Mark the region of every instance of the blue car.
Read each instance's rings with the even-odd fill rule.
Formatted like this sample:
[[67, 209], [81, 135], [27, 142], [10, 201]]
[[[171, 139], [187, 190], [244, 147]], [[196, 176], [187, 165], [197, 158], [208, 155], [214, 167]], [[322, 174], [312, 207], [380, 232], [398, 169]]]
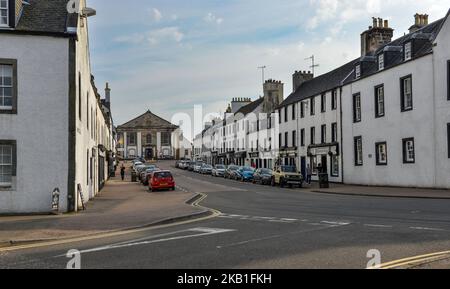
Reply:
[[251, 167], [241, 167], [236, 173], [236, 180], [239, 180], [244, 182], [248, 182], [253, 181], [254, 173], [255, 173], [255, 169]]

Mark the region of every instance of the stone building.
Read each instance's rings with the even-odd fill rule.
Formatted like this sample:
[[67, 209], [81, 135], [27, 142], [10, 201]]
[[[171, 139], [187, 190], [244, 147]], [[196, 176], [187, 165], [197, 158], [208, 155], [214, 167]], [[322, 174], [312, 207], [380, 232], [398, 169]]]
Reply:
[[179, 127], [167, 121], [148, 110], [148, 111], [134, 119], [122, 125], [118, 126], [117, 130], [118, 136], [118, 151], [119, 157], [126, 159], [131, 159], [137, 157], [143, 157], [147, 159], [177, 159], [186, 155], [186, 149], [192, 149], [184, 147], [185, 142]]

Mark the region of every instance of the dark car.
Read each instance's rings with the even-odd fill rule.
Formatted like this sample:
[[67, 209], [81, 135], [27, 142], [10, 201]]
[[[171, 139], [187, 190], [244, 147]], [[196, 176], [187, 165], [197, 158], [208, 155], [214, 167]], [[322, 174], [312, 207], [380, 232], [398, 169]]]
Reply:
[[258, 169], [254, 174], [253, 179], [253, 183], [258, 184], [267, 185], [271, 184], [272, 177], [273, 175], [273, 171], [269, 169], [261, 168], [263, 169]]
[[226, 170], [225, 169], [224, 178], [229, 179], [233, 179], [234, 176], [236, 171], [240, 168], [239, 167], [235, 165], [230, 165]]
[[194, 167], [196, 163], [197, 162], [191, 161], [188, 166], [187, 169], [189, 171], [194, 171]]

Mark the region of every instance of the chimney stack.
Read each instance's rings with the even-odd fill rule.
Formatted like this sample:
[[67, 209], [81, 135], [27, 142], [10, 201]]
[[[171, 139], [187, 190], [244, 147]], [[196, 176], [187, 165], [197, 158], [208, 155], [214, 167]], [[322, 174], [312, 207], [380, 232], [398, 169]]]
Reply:
[[409, 32], [412, 33], [413, 33], [426, 26], [429, 24], [429, 16], [426, 14], [422, 14], [416, 13], [414, 16], [415, 20], [414, 25], [413, 25], [409, 28]]
[[293, 90], [294, 92], [305, 82], [310, 80], [314, 78], [314, 76], [309, 70], [308, 72], [304, 71], [296, 71], [293, 75]]
[[382, 46], [391, 42], [392, 40], [394, 30], [389, 27], [389, 21], [381, 18], [377, 18], [373, 17], [373, 26], [369, 26], [369, 29], [361, 34], [361, 57], [371, 53], [375, 51]]
[[110, 95], [111, 89], [109, 88], [109, 84], [107, 81], [105, 91], [105, 99], [108, 104], [112, 103], [111, 102]]

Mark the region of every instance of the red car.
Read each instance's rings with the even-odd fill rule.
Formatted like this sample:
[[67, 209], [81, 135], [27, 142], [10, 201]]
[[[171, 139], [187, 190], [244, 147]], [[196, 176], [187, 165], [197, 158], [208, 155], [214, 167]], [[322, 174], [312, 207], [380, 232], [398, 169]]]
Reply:
[[151, 175], [149, 179], [149, 190], [153, 192], [160, 189], [166, 189], [175, 190], [175, 182], [173, 177], [170, 171], [156, 171], [151, 174]]

